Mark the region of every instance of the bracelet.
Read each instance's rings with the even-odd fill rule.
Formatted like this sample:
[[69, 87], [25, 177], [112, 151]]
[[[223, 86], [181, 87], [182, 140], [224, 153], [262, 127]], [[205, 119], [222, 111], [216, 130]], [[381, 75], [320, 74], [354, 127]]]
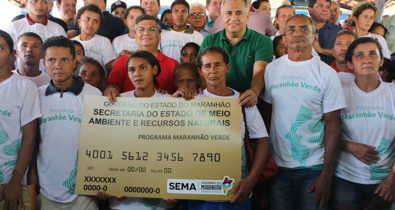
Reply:
[[17, 172], [21, 177], [23, 180], [24, 175], [19, 169], [15, 167], [14, 170], [14, 172]]

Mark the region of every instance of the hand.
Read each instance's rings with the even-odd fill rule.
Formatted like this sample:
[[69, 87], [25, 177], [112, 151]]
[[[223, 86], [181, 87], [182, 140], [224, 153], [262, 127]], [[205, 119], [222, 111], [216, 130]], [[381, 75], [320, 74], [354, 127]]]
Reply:
[[129, 57], [133, 52], [125, 50], [122, 50], [119, 55], [119, 57], [124, 56], [125, 56]]
[[17, 210], [19, 204], [20, 209], [24, 210], [25, 209], [24, 206], [22, 194], [22, 187], [20, 183], [10, 182], [7, 184], [6, 184], [4, 189], [1, 193], [0, 191], [0, 200], [4, 200], [4, 204], [3, 209], [8, 210]]
[[96, 195], [96, 197], [102, 200], [106, 200], [112, 197], [108, 192], [102, 191], [98, 191]]
[[258, 102], [258, 94], [254, 91], [255, 90], [249, 89], [240, 95], [239, 102], [239, 104], [242, 106], [250, 107], [256, 105]]
[[395, 177], [391, 171], [390, 174], [381, 182], [377, 188], [374, 193], [379, 195], [381, 197], [386, 201], [391, 202], [394, 200], [395, 196]]
[[229, 202], [231, 203], [240, 203], [246, 201], [249, 197], [256, 183], [257, 182], [252, 180], [251, 181], [250, 176], [239, 181], [236, 185], [232, 190], [232, 191], [235, 195], [235, 196], [232, 201]]
[[378, 156], [379, 153], [374, 149], [376, 149], [375, 147], [359, 143], [352, 142], [348, 142], [347, 145], [347, 150], [356, 158], [366, 164], [369, 165], [372, 163], [377, 163], [378, 159], [379, 161], [380, 159]]
[[109, 101], [113, 104], [117, 101], [117, 97], [120, 96], [119, 90], [115, 87], [111, 85], [109, 85], [105, 88], [104, 92], [104, 96], [108, 96]]
[[322, 53], [322, 47], [320, 45], [318, 39], [319, 41], [319, 34], [317, 34], [319, 33], [315, 34], [314, 38], [315, 38], [313, 42], [313, 47], [316, 51], [318, 53]]
[[312, 184], [310, 186], [307, 192], [310, 193], [311, 193], [315, 191], [316, 195], [315, 196], [314, 202], [316, 205], [320, 205], [321, 208], [323, 208], [329, 199], [331, 194], [332, 178], [328, 178], [327, 176], [321, 174], [318, 178], [314, 180]]
[[162, 199], [164, 200], [168, 203], [170, 204], [174, 204], [178, 203], [178, 200], [177, 199], [167, 198]]
[[188, 89], [184, 87], [180, 87], [179, 89], [172, 94], [172, 97], [182, 97], [186, 100], [188, 100], [193, 99], [196, 94], [196, 92], [193, 92]]

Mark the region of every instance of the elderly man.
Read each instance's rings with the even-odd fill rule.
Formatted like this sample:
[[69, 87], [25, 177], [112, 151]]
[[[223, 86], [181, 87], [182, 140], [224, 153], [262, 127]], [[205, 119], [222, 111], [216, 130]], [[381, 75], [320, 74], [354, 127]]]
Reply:
[[58, 35], [66, 36], [66, 32], [62, 26], [48, 19], [48, 0], [27, 0], [26, 5], [28, 12], [23, 18], [15, 21], [11, 23], [7, 29], [7, 32], [11, 35], [16, 47], [16, 42], [18, 37], [22, 34], [26, 32], [33, 32], [39, 35], [42, 39], [44, 41], [49, 38], [55, 36], [60, 36]]
[[200, 3], [194, 3], [190, 5], [190, 13], [188, 18], [188, 22], [193, 29], [201, 33], [204, 37], [210, 34], [211, 34], [206, 28], [207, 17], [206, 15], [205, 6]]
[[205, 38], [201, 46], [201, 50], [209, 46], [218, 46], [223, 48], [231, 57], [230, 61], [231, 65], [229, 71], [226, 75], [227, 79], [227, 86], [243, 93], [240, 98], [240, 105], [252, 106], [256, 104], [258, 100], [257, 99], [264, 87], [263, 80], [265, 69], [267, 64], [273, 60], [273, 48], [271, 39], [255, 31], [249, 29], [247, 25], [249, 5], [247, 0], [223, 0], [221, 7], [222, 19], [225, 29], [219, 32], [210, 35]]
[[162, 51], [165, 55], [174, 59], [179, 62], [181, 54], [181, 50], [184, 45], [189, 42], [194, 42], [200, 45], [204, 38], [201, 33], [194, 30], [191, 26], [187, 25], [190, 6], [185, 0], [176, 0], [171, 4], [172, 18], [173, 22], [171, 28], [164, 30], [161, 35], [161, 40], [160, 47]]
[[324, 206], [330, 197], [332, 178], [334, 173], [339, 146], [340, 124], [340, 109], [345, 108], [346, 105], [340, 82], [335, 71], [312, 54], [315, 28], [311, 19], [304, 15], [295, 15], [288, 20], [285, 27], [285, 39], [288, 50], [288, 55], [283, 56], [268, 65], [265, 74], [265, 93], [263, 98], [267, 103], [272, 104], [272, 111], [270, 134], [274, 158], [279, 166], [279, 170], [273, 181], [270, 196], [271, 209], [318, 209]]
[[315, 25], [318, 35], [318, 40], [315, 41], [314, 46], [315, 51], [319, 53], [320, 59], [329, 65], [334, 61], [331, 52], [332, 47], [333, 49], [334, 38], [338, 31], [342, 30], [341, 26], [332, 24], [328, 21], [330, 14], [331, 0], [309, 0], [308, 11], [311, 17], [314, 21]]
[[[178, 65], [177, 61], [164, 55], [158, 48], [159, 43], [161, 38], [160, 33], [160, 21], [155, 17], [148, 15], [141, 15], [136, 21], [135, 29], [136, 37], [136, 41], [138, 46], [138, 50], [144, 50], [150, 52], [155, 55], [159, 62], [161, 67], [161, 71], [160, 75], [156, 77], [158, 84], [156, 88], [158, 88], [170, 91], [174, 91], [173, 82], [173, 71], [174, 67]], [[103, 94], [107, 96], [111, 95], [114, 98], [118, 96], [121, 93], [133, 90], [134, 87], [129, 78], [128, 73], [126, 67], [128, 56], [120, 56], [116, 62], [107, 80], [107, 86]]]

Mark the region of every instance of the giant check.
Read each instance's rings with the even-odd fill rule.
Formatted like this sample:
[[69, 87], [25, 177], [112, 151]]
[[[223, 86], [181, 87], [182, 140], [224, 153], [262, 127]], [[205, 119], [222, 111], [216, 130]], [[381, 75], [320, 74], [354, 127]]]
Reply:
[[181, 199], [230, 200], [233, 196], [231, 190], [240, 179], [241, 175], [241, 109], [236, 99], [212, 98], [199, 98], [189, 101], [176, 98], [118, 98], [118, 103], [110, 104], [106, 97], [90, 96], [84, 96], [84, 113], [82, 123], [75, 194], [95, 195], [98, 190], [106, 191], [113, 195], [123, 195], [129, 197], [173, 198]]

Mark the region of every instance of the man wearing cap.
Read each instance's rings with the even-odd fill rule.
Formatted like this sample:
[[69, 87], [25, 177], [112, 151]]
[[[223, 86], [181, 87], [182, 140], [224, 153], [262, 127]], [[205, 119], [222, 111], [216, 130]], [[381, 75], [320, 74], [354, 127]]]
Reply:
[[118, 1], [114, 2], [111, 6], [111, 14], [123, 20], [125, 19], [125, 15], [127, 7], [126, 3], [122, 1]]

